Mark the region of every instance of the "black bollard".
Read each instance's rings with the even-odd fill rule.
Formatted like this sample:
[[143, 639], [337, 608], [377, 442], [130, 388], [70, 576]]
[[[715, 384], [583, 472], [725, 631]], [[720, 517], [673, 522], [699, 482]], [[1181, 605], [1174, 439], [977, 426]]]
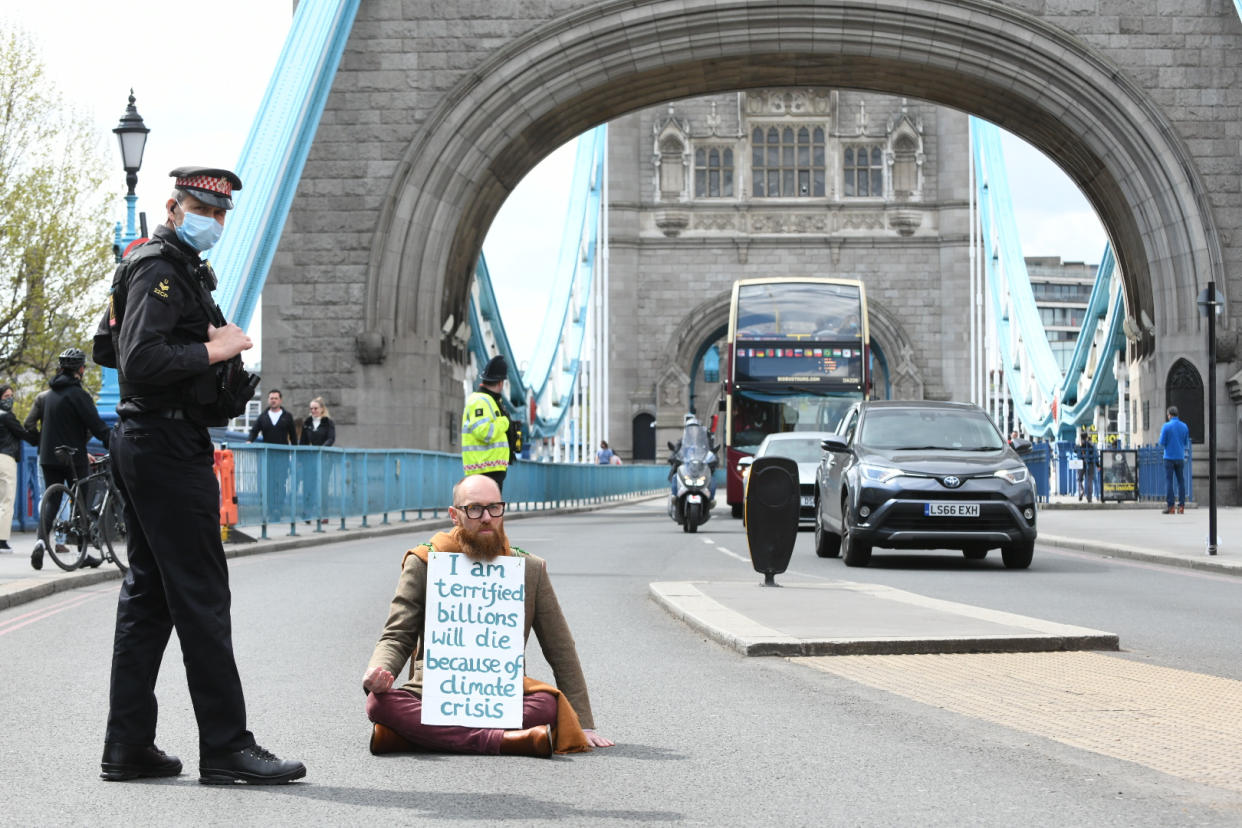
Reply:
[[747, 539], [753, 568], [765, 576], [764, 586], [777, 586], [773, 575], [786, 572], [797, 536], [800, 505], [799, 476], [797, 463], [788, 457], [760, 457], [750, 466], [749, 481], [746, 489], [745, 504]]

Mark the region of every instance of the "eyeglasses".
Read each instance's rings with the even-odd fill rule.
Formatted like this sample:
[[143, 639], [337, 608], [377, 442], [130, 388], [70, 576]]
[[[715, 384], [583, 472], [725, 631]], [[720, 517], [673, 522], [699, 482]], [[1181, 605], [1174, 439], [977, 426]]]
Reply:
[[492, 517], [499, 517], [503, 516], [506, 506], [505, 502], [498, 502], [486, 505], [478, 504], [471, 504], [454, 507], [465, 513], [469, 519], [481, 519], [485, 510]]

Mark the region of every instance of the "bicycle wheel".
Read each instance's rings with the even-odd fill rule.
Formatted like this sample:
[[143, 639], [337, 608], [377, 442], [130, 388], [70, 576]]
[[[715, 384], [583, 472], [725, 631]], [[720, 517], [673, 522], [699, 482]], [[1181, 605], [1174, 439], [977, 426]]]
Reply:
[[100, 520], [100, 530], [108, 558], [124, 573], [128, 571], [128, 537], [124, 514], [123, 504], [118, 491], [111, 488], [107, 493]]
[[43, 541], [45, 550], [57, 565], [67, 571], [72, 571], [81, 565], [85, 556], [86, 540], [78, 528], [77, 504], [72, 491], [63, 484], [57, 483], [46, 488], [40, 502], [39, 538]]

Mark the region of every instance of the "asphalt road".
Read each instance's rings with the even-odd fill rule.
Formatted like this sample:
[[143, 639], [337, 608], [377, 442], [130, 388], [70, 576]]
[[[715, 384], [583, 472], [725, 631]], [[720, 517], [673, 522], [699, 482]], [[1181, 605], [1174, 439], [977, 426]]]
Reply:
[[[515, 521], [508, 527], [513, 542], [544, 557], [578, 642], [600, 731], [619, 742], [615, 748], [551, 760], [429, 755], [369, 756], [360, 675], [384, 620], [404, 548], [425, 538], [412, 536], [322, 546], [232, 560], [235, 642], [253, 730], [263, 746], [308, 763], [306, 782], [279, 788], [216, 788], [197, 785], [196, 733], [176, 644], [171, 645], [160, 679], [160, 746], [181, 756], [188, 772], [175, 780], [120, 784], [98, 781], [116, 582], [66, 593], [0, 612], [2, 824], [127, 824], [138, 820], [177, 824], [357, 825], [365, 821], [540, 824], [1168, 826], [1242, 824], [1242, 796], [917, 703], [782, 659], [744, 657], [704, 639], [667, 615], [647, 598], [652, 580], [760, 580], [746, 562], [679, 530], [653, 501], [588, 513]], [[802, 533], [788, 578], [831, 578], [884, 583], [923, 594], [1119, 632], [1126, 657], [1239, 679], [1235, 645], [1225, 634], [1242, 620], [1242, 580], [1039, 549], [1030, 572], [1008, 572], [993, 558], [969, 564], [952, 552], [913, 556], [877, 554], [872, 567], [861, 571], [813, 556], [810, 533]], [[701, 530], [739, 557], [747, 553], [740, 525], [722, 510]], [[531, 642], [528, 671], [537, 677], [551, 676]]]

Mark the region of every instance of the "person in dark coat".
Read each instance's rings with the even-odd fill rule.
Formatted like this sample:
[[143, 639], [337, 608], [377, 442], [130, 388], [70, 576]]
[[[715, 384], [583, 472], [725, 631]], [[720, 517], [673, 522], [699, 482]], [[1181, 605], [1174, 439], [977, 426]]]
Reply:
[[332, 446], [335, 442], [335, 426], [322, 397], [315, 397], [309, 405], [310, 415], [304, 419], [298, 444], [309, 446]]
[[1099, 460], [1097, 450], [1088, 432], [1084, 430], [1081, 434], [1080, 442], [1076, 448], [1078, 459], [1082, 461], [1082, 467], [1079, 473], [1078, 499], [1082, 501], [1084, 494], [1088, 503], [1092, 503]]
[[[322, 397], [316, 397], [309, 404], [310, 415], [303, 421], [298, 445], [319, 447], [335, 445], [335, 426]], [[303, 518], [309, 520], [313, 515], [322, 519], [325, 505], [323, 495], [319, 485], [322, 458], [312, 455], [302, 465], [300, 478], [302, 483], [303, 497]]]
[[[265, 520], [280, 520], [294, 511], [296, 507], [290, 503], [290, 459], [288, 453], [281, 451], [263, 451], [260, 463], [260, 479], [266, 481], [266, 500], [262, 505]], [[250, 428], [248, 442], [254, 442], [260, 436], [264, 445], [275, 445], [284, 446], [297, 444], [296, 426], [292, 415], [282, 407], [283, 395], [279, 389], [271, 389], [268, 394], [268, 409], [259, 416]]]
[[248, 442], [253, 442], [260, 436], [264, 443], [282, 445], [297, 445], [293, 416], [282, 408], [283, 399], [282, 392], [278, 389], [272, 389], [268, 394], [269, 409], [258, 417], [250, 429]]
[[85, 372], [86, 353], [77, 348], [68, 348], [59, 357], [60, 372], [49, 381], [49, 393], [44, 396], [42, 404], [42, 426], [39, 443], [39, 459], [46, 484], [60, 483], [71, 484], [72, 476], [69, 464], [55, 453], [57, 446], [69, 446], [76, 450], [72, 462], [78, 477], [84, 477], [88, 472], [86, 445], [92, 435], [107, 447], [109, 440], [109, 431], [99, 414], [91, 395], [82, 387], [81, 380]]
[[[109, 430], [101, 418], [92, 397], [80, 384], [85, 371], [86, 354], [78, 348], [69, 348], [59, 355], [60, 372], [49, 381], [49, 391], [42, 397], [41, 414], [42, 427], [39, 438], [39, 461], [46, 487], [59, 483], [72, 487], [74, 479], [85, 477], [89, 472], [86, 444], [92, 435], [107, 447], [109, 443]], [[44, 548], [36, 543], [31, 558], [32, 568], [41, 569]], [[68, 460], [56, 454], [56, 448], [66, 446], [75, 450]], [[57, 495], [49, 505], [54, 511], [59, 509], [61, 498]], [[87, 566], [96, 566], [101, 560], [92, 556], [87, 559]]]
[[37, 438], [32, 436], [18, 421], [12, 410], [15, 394], [11, 384], [0, 385], [0, 553], [12, 551], [8, 542], [12, 525], [12, 513], [17, 491], [17, 473], [23, 442], [37, 443]]

